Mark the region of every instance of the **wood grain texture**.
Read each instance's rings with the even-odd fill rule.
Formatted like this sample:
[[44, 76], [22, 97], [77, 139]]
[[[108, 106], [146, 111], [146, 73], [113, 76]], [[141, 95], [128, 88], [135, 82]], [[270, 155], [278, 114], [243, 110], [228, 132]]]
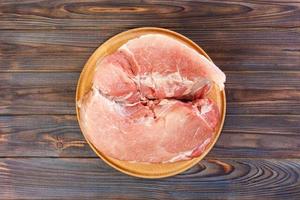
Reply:
[[[175, 28], [174, 30], [187, 36], [203, 48], [220, 68], [225, 71], [284, 71], [288, 70], [295, 71], [300, 71], [300, 29], [273, 29], [251, 30], [208, 30], [205, 28], [201, 28], [194, 30], [189, 29], [185, 30]], [[110, 37], [124, 30], [117, 28], [118, 29], [96, 30], [43, 30], [39, 31], [25, 30], [5, 30], [0, 31], [0, 72], [15, 71], [75, 71], [80, 72], [85, 63], [94, 50], [102, 43]]]
[[55, 114], [75, 114], [75, 93], [77, 80], [79, 77], [79, 73], [5, 73], [0, 73], [0, 88], [3, 95], [0, 99], [0, 114], [48, 114], [50, 113]]
[[[232, 89], [230, 88], [226, 90], [227, 96], [226, 94], [227, 99], [228, 113], [233, 114], [247, 114], [258, 115], [262, 114], [283, 115], [287, 115], [291, 114], [294, 115], [298, 115], [300, 110], [300, 104], [299, 106], [300, 98], [300, 93], [299, 89], [284, 89], [280, 88], [281, 82], [277, 82], [278, 86], [278, 89], [250, 89], [246, 88]], [[244, 82], [241, 82], [240, 85], [244, 85]]]
[[232, 199], [233, 196], [236, 199], [275, 199], [280, 196], [283, 199], [297, 199], [300, 193], [300, 184], [299, 180], [300, 166], [300, 160], [273, 160], [269, 159], [263, 160], [259, 159], [255, 160], [242, 159], [234, 160], [230, 159], [212, 160], [207, 160], [203, 161], [185, 173], [175, 177], [158, 180], [149, 180], [133, 178], [119, 173], [107, 166], [99, 159], [52, 159], [48, 158], [40, 159], [33, 158], [29, 159], [0, 159], [0, 187], [2, 191], [0, 199]]
[[41, 115], [43, 116], [0, 116], [0, 157], [96, 157], [96, 156], [86, 142], [81, 133], [77, 121], [76, 116], [72, 115], [68, 116], [61, 115], [55, 116]]
[[[0, 157], [97, 157], [88, 146], [81, 133], [75, 116], [71, 115], [58, 115], [60, 116], [45, 115], [37, 116], [0, 116]], [[209, 158], [300, 158], [299, 145], [300, 147], [300, 116], [236, 116], [227, 115], [222, 134], [215, 146], [208, 155]]]
[[[35, 73], [31, 72], [25, 73], [0, 73], [0, 89], [2, 95], [0, 99], [0, 115], [23, 114], [75, 114], [75, 90], [79, 73], [64, 72], [58, 73]], [[277, 115], [282, 114], [299, 114], [300, 110], [300, 72], [289, 71], [285, 72], [242, 72], [226, 71], [227, 78], [226, 87], [228, 107], [227, 114], [273, 114]]]
[[131, 1], [125, 2], [103, 1], [95, 1], [91, 0], [87, 1], [71, 1], [65, 0], [61, 1], [57, 0], [52, 1], [34, 0], [23, 2], [18, 2], [11, 0], [3, 0], [0, 7], [0, 27], [3, 29], [92, 29], [101, 30], [116, 27], [123, 29], [146, 26], [154, 26], [171, 28], [192, 29], [206, 28], [217, 29], [229, 29], [270, 28], [290, 28], [299, 27], [300, 23], [299, 1], [227, 1], [142, 1]]

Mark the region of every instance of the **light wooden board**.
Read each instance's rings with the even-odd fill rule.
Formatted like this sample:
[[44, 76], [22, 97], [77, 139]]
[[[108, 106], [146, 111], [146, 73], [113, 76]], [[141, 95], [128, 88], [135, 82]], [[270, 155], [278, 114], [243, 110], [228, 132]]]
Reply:
[[[220, 91], [217, 87], [213, 87], [207, 97], [211, 98], [215, 102], [219, 109], [221, 117], [219, 125], [216, 129], [213, 139], [200, 156], [190, 160], [174, 162], [175, 163], [134, 163], [120, 160], [107, 156], [98, 150], [96, 148], [91, 142], [86, 139], [89, 144], [96, 154], [100, 156], [107, 164], [124, 173], [134, 176], [145, 178], [162, 178], [172, 176], [182, 172], [190, 168], [204, 158], [206, 154], [210, 151], [220, 135], [223, 125], [225, 117], [226, 105], [225, 92], [224, 90]], [[128, 41], [146, 34], [162, 34], [173, 38], [192, 48], [209, 59], [208, 55], [196, 44], [187, 38], [175, 32], [166, 29], [150, 27], [143, 28], [133, 29], [121, 33], [111, 38], [104, 43], [94, 52], [85, 65], [78, 82], [76, 94], [76, 100], [77, 102], [82, 99], [84, 95], [88, 93], [91, 89], [97, 61], [107, 55], [111, 54]], [[79, 108], [80, 107], [76, 106], [77, 115], [79, 124], [81, 124]], [[85, 136], [84, 129], [81, 130]]]

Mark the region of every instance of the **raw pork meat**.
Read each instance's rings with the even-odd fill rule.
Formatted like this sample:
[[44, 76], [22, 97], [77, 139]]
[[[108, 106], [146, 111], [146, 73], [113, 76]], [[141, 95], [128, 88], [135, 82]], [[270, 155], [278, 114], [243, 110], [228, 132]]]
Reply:
[[173, 162], [192, 158], [200, 155], [212, 140], [220, 119], [219, 109], [212, 100], [205, 97], [213, 83], [223, 90], [226, 75], [210, 61], [189, 47], [172, 38], [158, 34], [150, 34], [129, 41], [112, 54], [98, 61], [92, 89], [79, 103], [81, 124], [84, 132], [90, 142], [101, 152], [108, 156], [121, 160], [136, 162], [161, 163], [166, 162]]

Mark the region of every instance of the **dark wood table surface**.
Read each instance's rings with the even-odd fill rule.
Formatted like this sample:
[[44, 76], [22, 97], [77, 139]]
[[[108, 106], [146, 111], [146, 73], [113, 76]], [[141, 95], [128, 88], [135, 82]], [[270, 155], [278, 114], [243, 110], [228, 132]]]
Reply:
[[[224, 1], [111, 1], [57, 0], [51, 1], [29, 0], [25, 1], [1, 0], [0, 5], [0, 199], [239, 199], [300, 199], [300, 4], [300, 0]], [[158, 180], [148, 180], [135, 178], [122, 174], [108, 166], [95, 155], [84, 140], [76, 120], [75, 109], [75, 90], [79, 75], [87, 59], [98, 46], [110, 37], [125, 30], [145, 26], [165, 27], [178, 32], [188, 37], [204, 48], [213, 60], [227, 75], [226, 89], [228, 106], [225, 125], [220, 138], [214, 148], [205, 159], [185, 173], [169, 178]]]

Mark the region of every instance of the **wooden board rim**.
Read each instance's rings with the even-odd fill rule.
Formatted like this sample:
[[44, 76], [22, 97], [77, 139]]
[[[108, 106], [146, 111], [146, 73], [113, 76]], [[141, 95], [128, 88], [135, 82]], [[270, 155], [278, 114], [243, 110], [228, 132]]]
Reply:
[[[200, 161], [208, 154], [215, 144], [219, 137], [221, 133], [224, 123], [226, 112], [226, 101], [225, 88], [220, 93], [221, 98], [222, 102], [221, 112], [222, 112], [220, 123], [217, 131], [216, 131], [214, 139], [200, 156], [186, 161], [179, 161], [183, 163], [188, 163], [180, 169], [163, 174], [157, 174], [157, 175], [133, 172], [133, 171], [127, 169], [126, 165], [127, 161], [122, 161], [124, 164], [124, 166], [116, 164], [111, 160], [115, 160], [104, 155], [99, 151], [95, 147], [87, 138], [81, 126], [80, 119], [79, 109], [77, 103], [80, 98], [81, 98], [80, 94], [81, 84], [83, 80], [83, 77], [87, 69], [90, 65], [91, 61], [96, 54], [104, 45], [109, 43], [115, 40], [120, 37], [122, 37], [135, 32], [149, 31], [150, 32], [157, 32], [161, 34], [170, 35], [184, 42], [197, 51], [212, 61], [211, 59], [204, 50], [190, 39], [176, 32], [167, 29], [154, 27], [143, 27], [139, 28], [136, 28], [125, 31], [118, 34], [114, 36], [107, 40], [97, 48], [89, 58], [84, 66], [77, 83], [75, 103], [76, 105], [76, 113], [79, 126], [84, 137], [87, 142], [94, 152], [106, 163], [110, 166], [119, 171], [125, 174], [130, 175], [135, 177], [152, 179], [155, 178], [164, 178], [176, 175], [182, 172], [187, 170], [192, 167]], [[155, 164], [158, 165], [166, 165], [164, 164]]]

